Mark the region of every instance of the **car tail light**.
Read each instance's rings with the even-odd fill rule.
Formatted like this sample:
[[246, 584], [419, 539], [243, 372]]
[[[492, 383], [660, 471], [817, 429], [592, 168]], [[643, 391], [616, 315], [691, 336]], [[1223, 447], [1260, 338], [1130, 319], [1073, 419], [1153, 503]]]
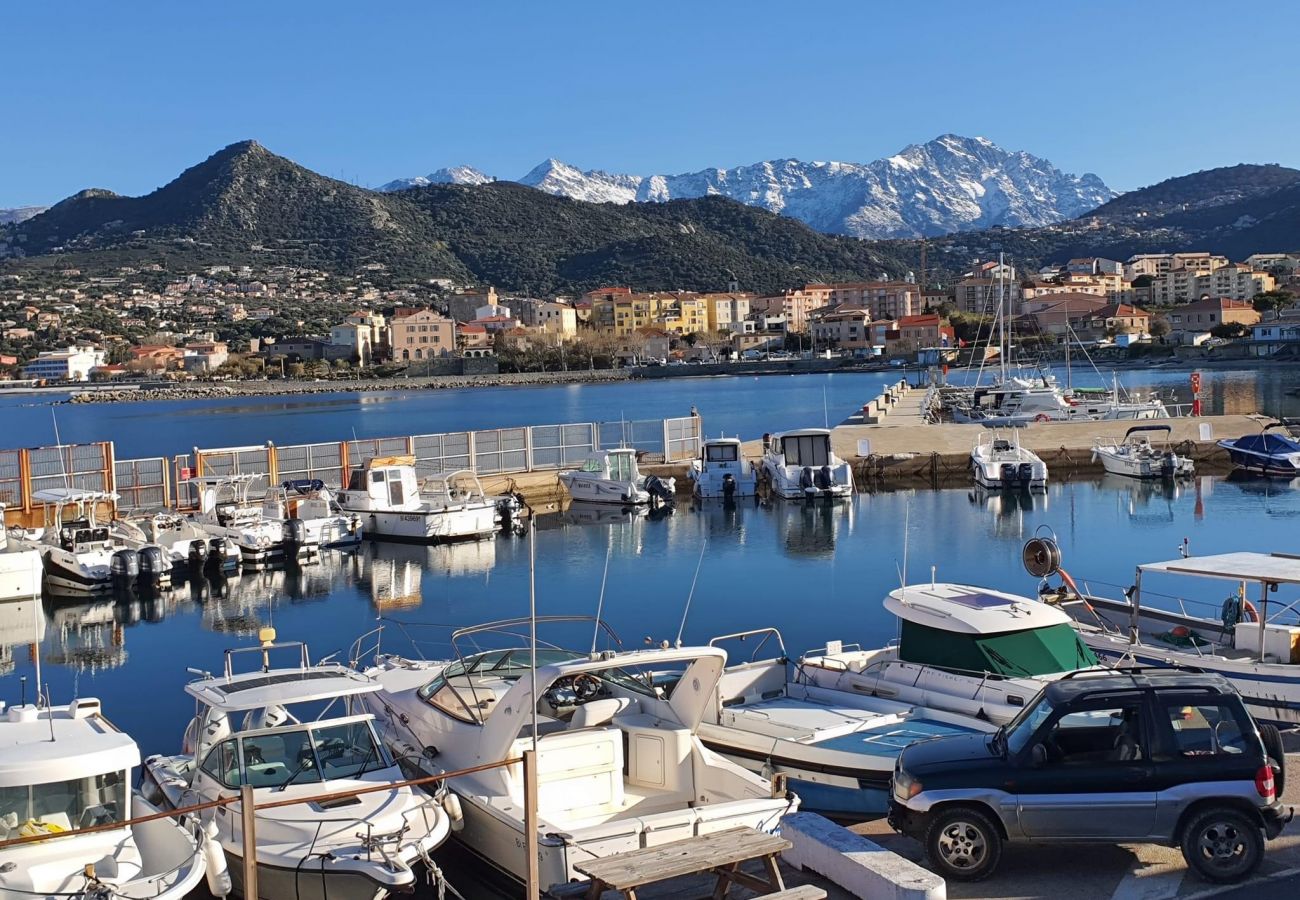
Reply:
[[1267, 802], [1272, 803], [1275, 799], [1275, 789], [1274, 772], [1271, 765], [1266, 764], [1257, 770], [1255, 777], [1255, 787], [1259, 796]]

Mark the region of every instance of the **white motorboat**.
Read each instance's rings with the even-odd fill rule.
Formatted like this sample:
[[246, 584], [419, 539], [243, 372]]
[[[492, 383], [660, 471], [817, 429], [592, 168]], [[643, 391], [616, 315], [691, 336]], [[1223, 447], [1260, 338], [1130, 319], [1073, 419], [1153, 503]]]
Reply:
[[693, 484], [693, 494], [702, 500], [720, 498], [726, 500], [752, 496], [756, 493], [757, 478], [753, 467], [747, 464], [744, 458], [742, 443], [738, 438], [719, 438], [705, 441], [699, 457], [691, 461], [687, 474]]
[[358, 514], [344, 512], [332, 492], [318, 479], [287, 480], [266, 492], [262, 504], [262, 513], [269, 520], [282, 522], [286, 536], [291, 542], [311, 545], [321, 549], [355, 546], [362, 542], [364, 531]]
[[[1165, 479], [1190, 478], [1194, 473], [1194, 461], [1188, 457], [1178, 455], [1168, 443], [1172, 430], [1168, 425], [1142, 425], [1129, 428], [1120, 442], [1108, 442], [1098, 439], [1092, 449], [1094, 460], [1099, 460], [1107, 473], [1142, 479]], [[1164, 447], [1153, 446], [1150, 436], [1154, 434], [1164, 434]]]
[[995, 433], [982, 432], [976, 445], [971, 452], [972, 475], [977, 484], [988, 489], [1046, 490], [1048, 471], [1046, 463], [1034, 452], [1021, 446], [1018, 431], [1013, 430], [1011, 439], [1006, 439]]
[[[1121, 600], [1080, 593], [1070, 579], [1058, 590], [1039, 589], [1043, 599], [1057, 603], [1070, 614], [1081, 637], [1100, 658], [1131, 665], [1158, 666], [1189, 666], [1223, 675], [1235, 685], [1255, 718], [1287, 726], [1300, 725], [1300, 617], [1295, 613], [1300, 597], [1269, 598], [1282, 587], [1293, 590], [1300, 585], [1300, 558], [1284, 553], [1233, 552], [1200, 557], [1192, 556], [1137, 566], [1133, 585]], [[1233, 592], [1221, 603], [1180, 598], [1178, 611], [1143, 604], [1143, 594], [1153, 577], [1186, 576], [1228, 582]], [[1245, 586], [1255, 585], [1257, 607], [1250, 599]], [[1042, 577], [1061, 572], [1057, 565]]]
[[[259, 894], [266, 898], [301, 898], [305, 900], [372, 900], [415, 889], [418, 868], [449, 834], [449, 820], [437, 797], [394, 786], [404, 778], [376, 733], [371, 715], [349, 714], [343, 707], [381, 687], [370, 678], [339, 664], [311, 664], [305, 643], [275, 643], [273, 630], [264, 629], [262, 645], [226, 650], [224, 672], [214, 677], [205, 673], [185, 687], [199, 708], [185, 732], [183, 752], [175, 757], [154, 756], [145, 761], [144, 793], [165, 807], [176, 808], [230, 796], [247, 785], [252, 787], [255, 804], [301, 799], [303, 803], [255, 811]], [[236, 891], [242, 891], [243, 839], [240, 803], [216, 811], [214, 837], [224, 850]], [[236, 673], [233, 660], [241, 653], [257, 653], [261, 667]], [[287, 651], [296, 657], [293, 665], [271, 667], [270, 654]]]
[[1018, 427], [1037, 422], [1072, 421], [1148, 420], [1169, 418], [1168, 410], [1159, 398], [1123, 397], [1118, 389], [1061, 389], [1054, 380], [1037, 383], [1013, 377], [997, 385], [973, 390], [967, 403], [953, 407], [951, 413], [954, 421], [962, 423], [976, 423], [991, 427]]
[[463, 470], [432, 477], [420, 483], [412, 456], [372, 457], [351, 473], [347, 490], [337, 494], [342, 510], [359, 515], [366, 533], [379, 539], [430, 542], [487, 538], [495, 532], [498, 513], [496, 503], [484, 495], [481, 484], [472, 472]]
[[[798, 799], [773, 789], [772, 783], [703, 747], [697, 729], [716, 699], [716, 690], [726, 662], [726, 651], [711, 647], [665, 647], [636, 651], [572, 652], [547, 646], [534, 649], [516, 644], [529, 620], [516, 620], [462, 629], [453, 635], [454, 662], [433, 662], [380, 654], [366, 673], [383, 685], [383, 692], [361, 698], [380, 723], [386, 739], [397, 754], [427, 772], [434, 761], [447, 771], [515, 757], [537, 746], [540, 886], [544, 889], [582, 878], [574, 863], [742, 825], [773, 832], [784, 815], [797, 809]], [[448, 786], [460, 799], [465, 826], [455, 837], [478, 856], [519, 881], [525, 873], [522, 770], [515, 765], [449, 779]], [[517, 645], [461, 655], [458, 647], [467, 642], [479, 648], [492, 634]], [[541, 622], [580, 621], [575, 617], [544, 617]], [[434, 760], [420, 753], [419, 747], [437, 748]]]
[[[0, 710], [0, 840], [34, 838], [33, 842], [0, 849], [0, 898], [130, 898], [134, 900], [181, 900], [201, 883], [209, 872], [205, 850], [208, 842], [196, 823], [178, 823], [168, 817], [129, 825], [130, 820], [158, 812], [157, 808], [131, 789], [133, 769], [141, 762], [136, 743], [105, 718], [97, 699], [84, 698], [64, 706], [22, 705]], [[223, 897], [229, 888], [222, 865], [213, 864], [208, 890]], [[67, 834], [90, 827], [103, 828], [91, 833]]]
[[9, 531], [4, 525], [4, 505], [0, 503], [0, 601], [30, 598], [40, 596], [43, 567], [40, 552], [26, 541], [10, 540]]
[[28, 532], [11, 529], [8, 538], [21, 548], [35, 548], [42, 558], [46, 583], [58, 593], [81, 594], [142, 586], [156, 588], [171, 587], [171, 569], [161, 550], [154, 545], [131, 546], [112, 534], [109, 524], [117, 497], [116, 493], [68, 488], [53, 488], [34, 492], [32, 500], [44, 504], [45, 518], [43, 528]]
[[830, 430], [813, 428], [772, 435], [759, 466], [758, 476], [775, 495], [785, 499], [842, 498], [853, 495], [854, 484], [851, 466], [833, 453]]
[[[779, 632], [769, 628], [715, 638], [711, 645], [749, 641], [755, 646], [746, 661], [727, 667], [719, 682], [716, 702], [710, 705], [699, 728], [700, 740], [707, 747], [764, 776], [783, 773], [804, 808], [836, 816], [866, 817], [886, 811], [889, 784], [899, 752], [913, 742], [941, 736], [992, 731], [994, 724], [968, 716], [926, 707], [916, 701], [904, 702], [867, 691], [857, 693], [841, 685], [828, 689], [792, 673]], [[760, 659], [764, 647], [770, 647], [775, 655]]]
[[210, 536], [234, 541], [239, 548], [245, 565], [259, 566], [292, 559], [307, 559], [318, 553], [318, 548], [305, 542], [290, 541], [282, 522], [268, 518], [260, 507], [249, 498], [253, 485], [266, 477], [258, 474], [229, 475], [202, 476], [198, 480], [200, 510], [192, 516], [193, 521]]
[[111, 526], [113, 535], [125, 545], [141, 551], [150, 546], [156, 546], [161, 549], [174, 575], [184, 573], [193, 574], [209, 571], [234, 572], [239, 566], [243, 557], [238, 545], [231, 537], [214, 537], [189, 518], [172, 512], [158, 512], [144, 515], [115, 519]]
[[574, 501], [628, 505], [641, 505], [659, 502], [671, 505], [675, 502], [675, 479], [643, 474], [639, 471], [635, 448], [616, 448], [593, 454], [586, 459], [579, 469], [561, 472], [558, 477]]

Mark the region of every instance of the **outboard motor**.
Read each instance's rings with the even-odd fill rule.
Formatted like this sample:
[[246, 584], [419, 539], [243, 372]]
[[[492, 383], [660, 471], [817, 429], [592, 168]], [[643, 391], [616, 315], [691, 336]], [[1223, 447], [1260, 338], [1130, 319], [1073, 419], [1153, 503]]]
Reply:
[[654, 475], [647, 475], [644, 482], [644, 488], [653, 500], [657, 500], [666, 506], [673, 506], [675, 502], [675, 497], [673, 492], [663, 480]]
[[1012, 463], [1004, 463], [1000, 465], [1000, 478], [1004, 485], [1011, 485], [1015, 483], [1017, 476], [1017, 471], [1016, 464]]
[[1175, 477], [1176, 472], [1176, 465], [1174, 453], [1166, 453], [1161, 460], [1161, 476], [1167, 479]]
[[110, 560], [110, 571], [113, 582], [120, 586], [131, 586], [137, 581], [140, 571], [139, 553], [135, 550], [127, 548], [115, 551]]
[[211, 538], [208, 542], [208, 553], [207, 558], [209, 566], [213, 567], [219, 571], [224, 569], [227, 552], [227, 543], [225, 538]]
[[155, 545], [143, 547], [138, 553], [139, 565], [139, 579], [142, 586], [156, 589], [171, 586], [171, 567], [170, 562], [161, 548]]
[[284, 534], [286, 542], [296, 548], [305, 546], [308, 542], [308, 534], [306, 525], [301, 518], [293, 517], [286, 521], [284, 527]]
[[1031, 463], [1021, 463], [1019, 466], [1019, 478], [1023, 486], [1027, 487], [1032, 483], [1033, 477], [1033, 468]]
[[806, 491], [813, 486], [813, 476], [811, 467], [806, 466], [801, 469], [800, 478], [800, 487]]
[[[194, 570], [201, 570], [205, 565], [209, 556], [209, 551], [208, 544], [200, 539], [190, 541], [188, 548], [187, 559], [190, 568]], [[214, 542], [220, 539], [213, 539]]]
[[816, 486], [823, 491], [827, 491], [831, 489], [833, 485], [833, 481], [829, 465], [823, 465], [818, 471], [816, 475]]
[[737, 487], [734, 475], [730, 472], [723, 475], [722, 486], [722, 494], [724, 499], [729, 500], [733, 500], [735, 496]]

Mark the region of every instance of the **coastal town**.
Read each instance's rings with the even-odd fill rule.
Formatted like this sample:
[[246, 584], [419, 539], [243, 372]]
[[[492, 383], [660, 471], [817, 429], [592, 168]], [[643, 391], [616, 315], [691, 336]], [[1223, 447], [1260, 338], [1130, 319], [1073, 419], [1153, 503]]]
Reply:
[[1124, 261], [1082, 257], [1029, 273], [995, 260], [978, 264], [948, 284], [921, 283], [915, 275], [847, 283], [810, 283], [768, 296], [749, 292], [733, 281], [717, 292], [639, 291], [627, 286], [600, 287], [577, 296], [531, 297], [436, 276], [418, 281], [391, 278], [380, 263], [347, 276], [288, 266], [216, 266], [181, 276], [154, 265], [93, 277], [74, 269], [0, 275], [0, 380], [44, 383], [105, 381], [459, 375], [680, 365], [821, 355], [870, 362], [971, 362], [961, 351], [989, 331], [1001, 297], [1008, 311], [1007, 325], [1020, 349], [1049, 358], [1069, 344], [1123, 358], [1180, 347], [1214, 351], [1218, 358], [1300, 358], [1300, 251], [1255, 253], [1238, 262], [1207, 250], [1135, 255]]

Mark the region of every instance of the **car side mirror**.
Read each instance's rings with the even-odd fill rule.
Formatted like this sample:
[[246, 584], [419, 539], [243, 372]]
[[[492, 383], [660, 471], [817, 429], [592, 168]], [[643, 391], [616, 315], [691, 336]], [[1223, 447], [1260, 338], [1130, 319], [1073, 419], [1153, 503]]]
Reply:
[[1046, 747], [1041, 743], [1036, 743], [1031, 747], [1030, 756], [1031, 765], [1035, 767], [1042, 767], [1047, 761], [1048, 757]]

